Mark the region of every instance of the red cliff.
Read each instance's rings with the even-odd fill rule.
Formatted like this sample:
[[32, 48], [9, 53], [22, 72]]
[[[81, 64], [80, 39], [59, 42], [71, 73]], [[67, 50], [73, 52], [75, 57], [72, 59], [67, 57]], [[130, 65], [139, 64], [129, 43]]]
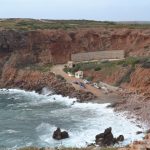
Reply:
[[[56, 64], [65, 63], [69, 60], [72, 53], [103, 50], [125, 50], [126, 56], [150, 56], [150, 29], [131, 29], [123, 28], [125, 29], [105, 28], [91, 28], [91, 29], [57, 30], [44, 30], [28, 31], [6, 30], [0, 30], [0, 70], [1, 84], [3, 88], [6, 85], [11, 85], [13, 81], [20, 81], [19, 78], [22, 77], [22, 80], [28, 78], [31, 74], [21, 75], [19, 74], [24, 74], [19, 70], [21, 70], [32, 65], [42, 66], [48, 64]], [[147, 86], [144, 82], [142, 77], [144, 71], [139, 69], [132, 75], [131, 85], [142, 89], [139, 84], [142, 82], [142, 85]], [[38, 76], [32, 74], [33, 79]], [[133, 78], [139, 75], [141, 77]], [[149, 69], [147, 71], [149, 74]]]

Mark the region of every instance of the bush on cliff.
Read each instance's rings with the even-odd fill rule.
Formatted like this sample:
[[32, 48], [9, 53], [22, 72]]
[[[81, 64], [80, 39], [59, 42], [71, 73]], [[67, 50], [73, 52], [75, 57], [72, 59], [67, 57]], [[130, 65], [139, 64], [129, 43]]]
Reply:
[[98, 66], [93, 70], [98, 71], [102, 69], [100, 68], [102, 67]]
[[66, 81], [64, 77], [60, 75], [56, 75], [56, 78], [61, 81], [65, 81], [64, 82]]
[[145, 62], [142, 66], [143, 68], [147, 68], [150, 69], [150, 62]]
[[145, 60], [142, 65], [143, 69], [144, 68], [150, 69], [150, 57], [149, 59]]
[[92, 81], [93, 80], [93, 76], [89, 76], [87, 77], [86, 78], [87, 81]]

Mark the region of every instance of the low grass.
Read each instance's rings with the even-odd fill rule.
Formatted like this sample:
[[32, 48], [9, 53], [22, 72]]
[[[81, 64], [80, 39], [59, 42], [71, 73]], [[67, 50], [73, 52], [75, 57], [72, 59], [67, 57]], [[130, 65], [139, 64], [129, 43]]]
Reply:
[[[32, 147], [26, 147], [18, 149], [19, 150], [40, 150], [40, 148]], [[42, 149], [41, 148], [41, 150], [42, 150]]]
[[136, 66], [134, 65], [139, 64], [146, 60], [148, 58], [138, 57], [140, 58], [136, 57], [129, 57], [123, 60], [113, 61], [95, 62], [85, 62], [76, 64], [76, 66], [75, 67], [70, 69], [71, 68], [65, 68], [64, 71], [67, 72], [75, 73], [76, 71], [81, 70], [83, 71], [90, 70], [100, 71], [105, 69], [108, 72], [114, 69], [118, 66], [126, 67], [127, 66]]
[[123, 83], [129, 83], [130, 81], [130, 75], [133, 74], [131, 73], [135, 71], [135, 67], [133, 66], [131, 66], [131, 67], [127, 72], [121, 79], [116, 82], [114, 86], [120, 86], [122, 82]]
[[66, 30], [68, 29], [85, 28], [96, 28], [100, 27], [113, 28], [120, 28], [141, 29], [145, 29], [150, 28], [150, 24], [124, 24], [113, 22], [105, 21], [101, 21], [83, 20], [43, 20], [25, 19], [6, 19], [4, 20], [0, 20], [0, 28], [9, 29], [25, 30], [25, 31], [29, 30], [46, 29], [62, 29]]
[[40, 66], [33, 66], [29, 69], [36, 70], [43, 72], [47, 72], [51, 70], [52, 64], [46, 64], [48, 65]]
[[[65, 68], [64, 71], [67, 72], [71, 72], [73, 75], [76, 71], [80, 70], [83, 71], [87, 71], [91, 70], [94, 71], [99, 72], [99, 71], [103, 73], [103, 75], [107, 76], [111, 76], [114, 72], [123, 67], [127, 67], [129, 68], [127, 72], [115, 85], [118, 86], [122, 83], [126, 82], [130, 82], [130, 76], [135, 69], [135, 67], [137, 64], [141, 64], [142, 67], [149, 68], [150, 64], [150, 61], [148, 57], [129, 57], [123, 60], [113, 61], [96, 62], [89, 62], [76, 64], [76, 66], [75, 67], [71, 69], [69, 68]], [[88, 77], [90, 78], [91, 81], [92, 79], [92, 77]]]
[[23, 69], [30, 70], [43, 72], [47, 72], [51, 70], [51, 67], [54, 66], [50, 63], [51, 64], [46, 64], [42, 65], [34, 64], [22, 65], [16, 67], [19, 69]]

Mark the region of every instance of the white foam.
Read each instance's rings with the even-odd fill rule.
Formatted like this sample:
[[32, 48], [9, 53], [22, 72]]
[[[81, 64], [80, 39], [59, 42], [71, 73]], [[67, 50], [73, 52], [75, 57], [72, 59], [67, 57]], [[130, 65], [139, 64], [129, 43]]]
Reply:
[[44, 95], [48, 95], [47, 96], [54, 94], [53, 93], [51, 90], [50, 91], [48, 87], [44, 87], [42, 90], [42, 94]]
[[72, 109], [74, 109], [78, 111], [80, 109], [84, 109], [88, 111], [93, 111], [94, 115], [95, 115], [93, 118], [85, 119], [79, 116], [75, 116], [75, 118], [71, 118], [77, 120], [81, 120], [80, 126], [76, 129], [69, 129], [68, 131], [70, 135], [70, 137], [71, 138], [60, 141], [56, 141], [51, 138], [53, 131], [57, 128], [54, 126], [49, 125], [51, 124], [45, 124], [43, 123], [37, 128], [43, 130], [45, 129], [45, 133], [41, 135], [40, 134], [40, 139], [48, 144], [48, 146], [62, 146], [62, 145], [66, 147], [84, 147], [89, 143], [93, 143], [96, 135], [103, 132], [106, 128], [111, 127], [112, 127], [114, 136], [116, 137], [122, 134], [125, 136], [125, 141], [120, 145], [126, 145], [130, 143], [132, 141], [142, 139], [143, 135], [144, 134], [136, 135], [136, 132], [141, 130], [140, 128], [136, 126], [137, 125], [131, 121], [133, 120], [129, 120], [124, 117], [124, 114], [119, 114], [114, 112], [113, 109], [107, 108], [105, 107], [109, 104], [98, 104], [86, 103], [82, 104], [78, 103], [75, 103], [71, 108], [57, 111], [56, 110], [54, 114], [58, 113], [63, 115], [64, 111], [68, 110], [67, 114]]
[[5, 130], [1, 132], [0, 133], [0, 134], [4, 134], [9, 133], [9, 134], [16, 133], [20, 132], [12, 129], [7, 129], [9, 130]]
[[43, 89], [46, 91], [45, 95], [43, 95], [39, 94], [34, 91], [31, 92], [23, 90], [17, 89], [0, 89], [1, 92], [6, 93], [14, 93], [18, 94], [19, 93], [24, 95], [28, 97], [30, 97], [31, 101], [30, 105], [31, 104], [36, 105], [40, 104], [44, 104], [54, 102], [59, 102], [63, 103], [67, 105], [71, 105], [74, 101], [78, 101], [77, 100], [76, 98], [63, 97], [62, 95], [50, 95], [47, 93], [53, 93], [50, 91], [48, 92], [48, 89], [47, 88]]
[[86, 143], [93, 143], [96, 135], [104, 131], [107, 127], [112, 127], [113, 133], [115, 137], [120, 136], [118, 135], [123, 134], [125, 137], [125, 141], [121, 144], [125, 145], [128, 144], [132, 141], [140, 139], [142, 139], [143, 135], [141, 134], [136, 136], [136, 132], [141, 130], [139, 127], [138, 128], [134, 119], [130, 120], [126, 118], [124, 113], [118, 113], [114, 112], [112, 108], [107, 108], [107, 104], [80, 103], [76, 102], [73, 105], [73, 102], [77, 100], [74, 98], [70, 99], [69, 97], [64, 97], [60, 95], [40, 95], [33, 91], [34, 92], [28, 92], [21, 90], [16, 89], [4, 90], [3, 88], [2, 92], [16, 93], [17, 94], [19, 93], [24, 95], [30, 97], [30, 101], [27, 103], [20, 104], [19, 107], [23, 106], [27, 108], [27, 105], [39, 105], [51, 103], [60, 103], [64, 105], [70, 107], [63, 108], [56, 110], [51, 111], [51, 114], [46, 114], [49, 115], [53, 115], [56, 117], [67, 116], [67, 118], [63, 118], [63, 119], [70, 120], [78, 122], [77, 126], [78, 127], [62, 129], [67, 130], [69, 133], [70, 137], [71, 138], [60, 141], [56, 141], [52, 139], [52, 136], [53, 132], [56, 128], [56, 126], [49, 123], [43, 122], [37, 126], [36, 131], [38, 133], [41, 144], [42, 146], [42, 143], [46, 143], [45, 147], [46, 146], [54, 147], [58, 146], [73, 147], [82, 147], [86, 146]]

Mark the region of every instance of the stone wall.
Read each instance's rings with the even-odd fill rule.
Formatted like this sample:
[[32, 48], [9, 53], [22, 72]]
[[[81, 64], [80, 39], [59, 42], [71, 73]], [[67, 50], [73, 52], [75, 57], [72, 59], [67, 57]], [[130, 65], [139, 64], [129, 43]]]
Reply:
[[89, 61], [96, 60], [111, 59], [123, 59], [125, 56], [124, 50], [114, 50], [110, 51], [98, 51], [94, 52], [80, 53], [72, 54], [71, 56], [71, 60], [75, 62]]

